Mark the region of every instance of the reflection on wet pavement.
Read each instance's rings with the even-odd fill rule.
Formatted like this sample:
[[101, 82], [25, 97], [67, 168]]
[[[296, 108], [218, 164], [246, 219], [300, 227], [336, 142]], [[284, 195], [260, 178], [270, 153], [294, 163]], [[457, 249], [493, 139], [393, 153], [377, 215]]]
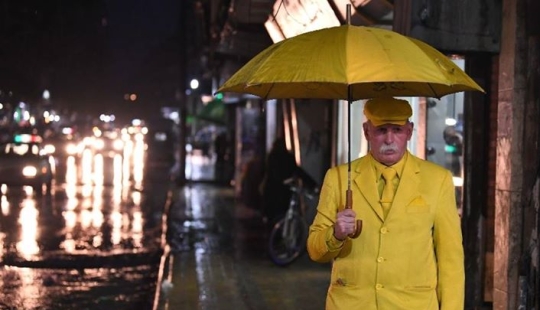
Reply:
[[[65, 173], [60, 176], [51, 196], [40, 197], [35, 195], [30, 188], [2, 188], [2, 214], [0, 221], [1, 239], [4, 263], [14, 263], [18, 261], [35, 261], [69, 255], [100, 255], [155, 251], [159, 246], [159, 224], [150, 220], [156, 208], [155, 204], [149, 205], [145, 202], [147, 191], [143, 190], [144, 161], [140, 159], [145, 149], [137, 143], [125, 150], [133, 150], [134, 154], [115, 154], [111, 157], [86, 150], [80, 159], [69, 156], [65, 164]], [[160, 193], [152, 192], [152, 196], [160, 195], [165, 198], [166, 183]]]
[[91, 310], [114, 309], [118, 310], [123, 309], [151, 309], [156, 273], [155, 267], [150, 265], [145, 265], [134, 267], [122, 267], [115, 269], [100, 268], [92, 269], [74, 269], [61, 271], [53, 269], [37, 269], [13, 267], [5, 267], [2, 274], [4, 279], [0, 283], [0, 289], [4, 297], [9, 296], [9, 299], [0, 298], [0, 309], [15, 309], [19, 310], [42, 309], [58, 309], [67, 310], [86, 309]]
[[175, 203], [170, 212], [169, 238], [172, 252], [164, 279], [172, 285], [172, 292], [162, 297], [161, 302], [155, 309], [199, 309], [204, 310], [223, 309], [246, 310], [299, 309], [312, 310], [324, 309], [325, 297], [330, 274], [329, 265], [313, 263], [306, 254], [293, 264], [285, 268], [274, 265], [267, 255], [266, 246], [265, 226], [258, 212], [239, 203], [232, 188], [206, 184], [196, 183], [185, 187], [175, 193]]
[[123, 154], [101, 154], [87, 150], [80, 158], [68, 157], [58, 167], [58, 174], [50, 195], [38, 195], [29, 187], [16, 187], [0, 186], [0, 230], [1, 288], [0, 309], [150, 309], [153, 301], [159, 260], [161, 256], [161, 217], [170, 185], [167, 168], [149, 169], [145, 167], [143, 145], [135, 143], [125, 149]]

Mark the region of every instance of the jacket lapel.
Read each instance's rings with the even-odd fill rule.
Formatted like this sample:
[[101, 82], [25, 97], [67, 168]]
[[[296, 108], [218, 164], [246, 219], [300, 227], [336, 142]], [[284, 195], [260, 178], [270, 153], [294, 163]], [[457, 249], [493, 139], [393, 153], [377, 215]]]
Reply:
[[408, 154], [407, 162], [406, 162], [404, 167], [402, 176], [400, 180], [399, 185], [394, 198], [394, 201], [388, 215], [388, 218], [392, 213], [396, 213], [398, 212], [397, 208], [401, 209], [408, 205], [411, 201], [419, 195], [419, 191], [418, 189], [420, 181], [420, 170], [419, 166], [418, 161], [412, 154]]
[[367, 156], [359, 160], [355, 170], [356, 174], [354, 181], [360, 192], [373, 210], [382, 221], [384, 221], [384, 217], [382, 209], [379, 202], [379, 198], [377, 186], [377, 182], [373, 168], [370, 164], [369, 160]]

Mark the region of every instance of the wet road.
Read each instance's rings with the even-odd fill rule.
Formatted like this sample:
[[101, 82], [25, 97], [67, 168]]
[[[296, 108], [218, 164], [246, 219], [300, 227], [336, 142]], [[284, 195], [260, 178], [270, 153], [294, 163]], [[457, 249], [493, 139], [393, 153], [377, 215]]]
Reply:
[[56, 179], [50, 195], [35, 194], [30, 187], [19, 188], [2, 185], [0, 205], [0, 227], [1, 289], [0, 309], [151, 309], [161, 252], [161, 215], [170, 185], [167, 172], [169, 167], [152, 163], [145, 165], [143, 148], [134, 144], [131, 153], [117, 154], [95, 154], [88, 151], [79, 158], [69, 157], [61, 159], [58, 165]]
[[[65, 167], [59, 166], [58, 176], [51, 195], [36, 195], [31, 188], [16, 188], [2, 187], [0, 222], [1, 275], [0, 290], [0, 309], [67, 309], [113, 309], [148, 310], [153, 309], [248, 310], [323, 309], [331, 266], [312, 263], [306, 255], [286, 268], [273, 265], [266, 253], [266, 236], [263, 222], [257, 211], [243, 206], [235, 196], [233, 188], [204, 183], [191, 183], [179, 189], [168, 181], [168, 166], [157, 163], [137, 164], [145, 161], [111, 157], [91, 156], [80, 161], [67, 158]], [[188, 163], [190, 175], [205, 178], [213, 174], [212, 161], [206, 158], [194, 158]], [[165, 239], [171, 255], [161, 255]]]

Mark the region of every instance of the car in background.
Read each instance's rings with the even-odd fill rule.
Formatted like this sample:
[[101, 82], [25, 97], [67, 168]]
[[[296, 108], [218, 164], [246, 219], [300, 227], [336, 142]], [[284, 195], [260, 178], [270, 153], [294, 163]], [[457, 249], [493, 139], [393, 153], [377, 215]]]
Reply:
[[0, 143], [0, 184], [5, 184], [8, 186], [31, 186], [37, 194], [42, 194], [43, 186], [46, 186], [47, 193], [50, 193], [55, 172], [54, 160], [51, 155], [46, 153], [42, 146], [42, 140], [40, 136], [25, 134], [14, 136], [13, 141]]
[[81, 145], [84, 152], [89, 151], [93, 154], [100, 154], [105, 157], [113, 157], [117, 155], [123, 155], [125, 146], [125, 142], [123, 139], [120, 131], [112, 129], [113, 130], [103, 130], [95, 126], [92, 130], [92, 135], [83, 138]]
[[149, 130], [147, 126], [146, 127], [145, 122], [139, 119], [133, 119], [130, 125], [127, 126], [121, 129], [121, 133], [123, 141], [130, 140], [135, 142], [138, 141], [145, 141]]
[[71, 127], [64, 127], [59, 133], [49, 136], [43, 139], [43, 148], [46, 153], [54, 156], [56, 160], [63, 160], [69, 156], [80, 156], [84, 149], [82, 144], [80, 140]]

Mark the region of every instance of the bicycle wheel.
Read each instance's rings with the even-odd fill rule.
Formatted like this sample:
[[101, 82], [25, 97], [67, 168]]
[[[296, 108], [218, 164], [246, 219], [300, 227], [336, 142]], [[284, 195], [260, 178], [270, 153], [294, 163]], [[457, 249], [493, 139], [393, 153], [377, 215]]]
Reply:
[[270, 234], [268, 246], [269, 254], [271, 259], [276, 265], [285, 266], [291, 263], [295, 260], [305, 251], [308, 231], [307, 223], [298, 215], [294, 215], [290, 218], [284, 218], [275, 224]]

